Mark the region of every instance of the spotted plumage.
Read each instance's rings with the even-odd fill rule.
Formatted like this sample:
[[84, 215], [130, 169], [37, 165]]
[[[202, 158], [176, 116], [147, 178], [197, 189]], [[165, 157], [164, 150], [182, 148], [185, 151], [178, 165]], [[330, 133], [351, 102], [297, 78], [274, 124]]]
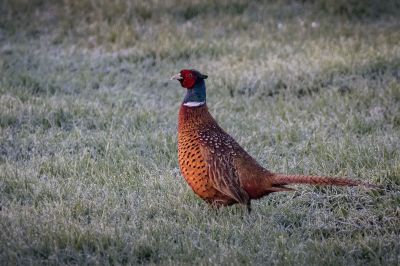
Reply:
[[343, 186], [370, 185], [359, 181], [342, 178], [321, 177], [315, 176], [286, 175], [271, 173], [260, 165], [228, 134], [220, 127], [208, 111], [206, 100], [206, 91], [204, 79], [208, 77], [195, 70], [184, 70], [170, 79], [176, 79], [188, 90], [179, 111], [178, 134], [178, 157], [180, 169], [182, 174], [194, 192], [204, 200], [214, 206], [225, 206], [237, 203], [246, 205], [250, 211], [250, 200], [260, 198], [273, 192], [292, 191], [284, 185], [300, 183], [320, 185], [336, 185]]

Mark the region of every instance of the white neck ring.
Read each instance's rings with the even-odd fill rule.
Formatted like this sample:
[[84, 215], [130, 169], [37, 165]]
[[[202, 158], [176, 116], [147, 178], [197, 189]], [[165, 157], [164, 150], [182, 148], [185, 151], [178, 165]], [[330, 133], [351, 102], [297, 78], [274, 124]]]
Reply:
[[187, 102], [183, 104], [184, 106], [191, 107], [197, 107], [205, 104], [205, 101], [201, 102]]

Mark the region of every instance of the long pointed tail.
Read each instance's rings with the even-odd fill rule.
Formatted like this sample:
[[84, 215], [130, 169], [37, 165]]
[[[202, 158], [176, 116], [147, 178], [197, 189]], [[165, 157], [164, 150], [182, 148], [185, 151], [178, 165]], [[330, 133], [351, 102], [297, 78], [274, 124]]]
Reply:
[[369, 187], [374, 188], [372, 187], [378, 188], [378, 186], [360, 181], [347, 178], [342, 178], [322, 176], [293, 175], [275, 174], [272, 177], [272, 184], [275, 185], [303, 184], [307, 184], [325, 186], [325, 185], [342, 186], [362, 186]]

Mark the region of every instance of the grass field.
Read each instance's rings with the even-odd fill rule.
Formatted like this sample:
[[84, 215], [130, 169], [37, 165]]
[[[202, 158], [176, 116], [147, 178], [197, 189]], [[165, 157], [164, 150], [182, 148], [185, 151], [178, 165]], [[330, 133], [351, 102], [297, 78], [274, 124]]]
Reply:
[[[154, 0], [145, 2], [121, 0], [116, 1], [2, 0], [0, 8], [0, 264], [194, 264], [346, 265], [400, 265], [400, 6], [395, 0], [337, 1], [204, 1]], [[192, 192], [180, 174], [177, 162], [177, 112], [185, 92], [178, 84], [167, 79], [183, 68], [195, 68], [208, 75], [208, 104], [211, 112], [223, 127], [263, 165], [274, 172], [346, 176], [382, 185], [383, 191], [360, 188], [318, 188], [310, 186], [295, 186], [297, 192], [276, 194], [253, 202], [253, 212], [249, 215], [239, 206], [213, 211]]]

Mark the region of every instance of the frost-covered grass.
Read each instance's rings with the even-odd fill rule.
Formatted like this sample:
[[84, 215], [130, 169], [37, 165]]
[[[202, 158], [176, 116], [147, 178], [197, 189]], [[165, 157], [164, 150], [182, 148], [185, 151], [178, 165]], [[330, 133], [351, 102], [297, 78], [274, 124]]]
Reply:
[[[354, 265], [399, 265], [400, 255], [400, 21], [397, 1], [334, 1], [277, 2], [209, 1], [88, 1], [3, 0], [0, 6], [0, 264], [193, 264]], [[177, 163], [177, 112], [185, 90], [167, 79], [182, 68], [196, 68], [208, 75], [208, 107], [222, 126], [258, 160], [270, 170], [277, 172], [347, 176], [383, 185], [384, 189], [295, 187], [297, 192], [276, 194], [253, 202], [253, 212], [249, 215], [239, 206], [214, 211], [196, 197], [180, 175]]]

